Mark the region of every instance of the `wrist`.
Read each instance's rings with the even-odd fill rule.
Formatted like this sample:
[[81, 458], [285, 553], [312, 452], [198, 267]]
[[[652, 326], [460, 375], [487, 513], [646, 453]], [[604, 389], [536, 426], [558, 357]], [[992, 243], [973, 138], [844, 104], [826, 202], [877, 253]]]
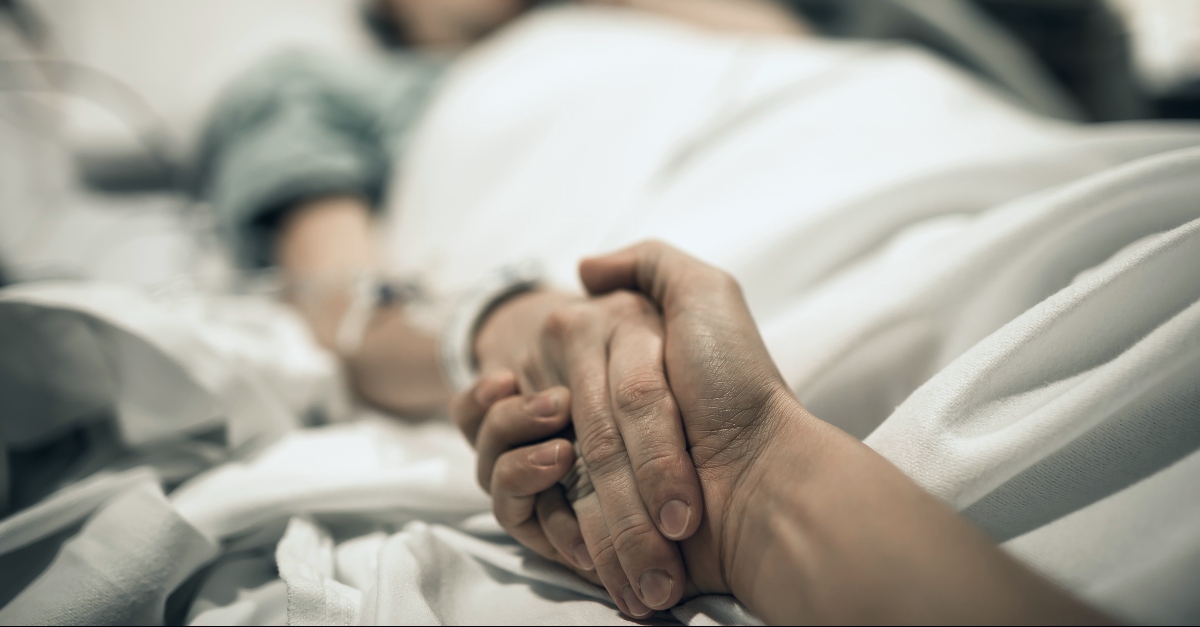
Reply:
[[472, 342], [472, 353], [481, 373], [515, 368], [517, 358], [530, 347], [538, 345], [539, 334], [547, 317], [560, 306], [579, 300], [579, 296], [548, 289], [535, 289], [507, 298], [485, 313], [478, 323]]
[[480, 358], [475, 346], [480, 330], [491, 316], [501, 305], [519, 296], [538, 289], [542, 273], [537, 262], [528, 260], [502, 266], [484, 275], [473, 288], [461, 294], [442, 328], [439, 349], [443, 372], [449, 385], [457, 391], [465, 391], [480, 373]]
[[[749, 460], [733, 487], [722, 540], [722, 565], [728, 589], [754, 613], [767, 621], [760, 599], [769, 589], [778, 593], [779, 582], [764, 587], [767, 578], [781, 574], [773, 566], [781, 549], [781, 531], [792, 528], [795, 520], [803, 520], [803, 500], [798, 498], [829, 447], [831, 427], [808, 412], [787, 389], [780, 389], [761, 409], [761, 448]], [[789, 587], [797, 581], [782, 584]]]

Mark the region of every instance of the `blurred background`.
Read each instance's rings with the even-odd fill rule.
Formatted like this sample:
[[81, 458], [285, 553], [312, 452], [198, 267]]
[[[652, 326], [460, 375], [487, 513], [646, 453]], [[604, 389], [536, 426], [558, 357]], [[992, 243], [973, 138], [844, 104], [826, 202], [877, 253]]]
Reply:
[[[213, 288], [229, 285], [233, 271], [214, 235], [210, 217], [188, 193], [188, 165], [208, 112], [226, 83], [266, 57], [297, 48], [350, 59], [379, 57], [414, 44], [413, 27], [403, 16], [421, 1], [311, 0], [0, 0], [0, 283], [49, 278], [90, 278], [125, 281], [159, 289], [181, 279]], [[1136, 119], [1200, 117], [1200, 2], [1185, 0], [793, 0], [779, 5], [800, 16], [814, 32], [832, 37], [906, 40], [920, 44], [1012, 92], [1031, 108], [1053, 116], [1096, 122]], [[433, 0], [447, 6], [469, 7], [473, 2]], [[644, 3], [664, 7], [670, 0]]]

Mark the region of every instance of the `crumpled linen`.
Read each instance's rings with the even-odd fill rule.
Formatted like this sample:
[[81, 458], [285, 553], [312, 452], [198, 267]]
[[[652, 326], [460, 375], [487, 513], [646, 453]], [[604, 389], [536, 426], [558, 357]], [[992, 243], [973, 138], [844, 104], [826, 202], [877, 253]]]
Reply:
[[[34, 479], [48, 493], [0, 521], [0, 564], [19, 576], [3, 578], [4, 622], [31, 620], [34, 615], [67, 622], [160, 623], [163, 619], [162, 599], [218, 552], [214, 544], [205, 557], [175, 555], [173, 545], [183, 551], [194, 536], [212, 544], [215, 536], [185, 520], [161, 495], [161, 485], [172, 487], [222, 462], [260, 450], [318, 413], [330, 419], [342, 419], [347, 408], [334, 359], [315, 345], [300, 319], [281, 305], [258, 299], [208, 296], [184, 291], [151, 295], [133, 288], [104, 283], [64, 282], [20, 285], [0, 291], [0, 377], [3, 387], [0, 433], [11, 460], [59, 454], [74, 456], [51, 465], [15, 465], [3, 478], [7, 487], [20, 487]], [[126, 595], [124, 579], [111, 586], [102, 580], [116, 576], [137, 577], [157, 555], [179, 562], [177, 574], [158, 573]], [[139, 551], [96, 552], [90, 546], [146, 541]], [[142, 524], [140, 540], [120, 536], [126, 516]], [[148, 594], [152, 586], [157, 599], [135, 601], [128, 597]], [[151, 487], [158, 493], [157, 501], [137, 496]], [[41, 555], [59, 555], [47, 565]], [[59, 597], [53, 590], [73, 585]], [[75, 535], [62, 547], [63, 534]], [[14, 498], [30, 490], [12, 490]]]
[[[532, 256], [554, 271], [558, 284], [576, 288], [575, 260], [650, 237], [660, 238], [732, 272], [740, 281], [772, 354], [799, 397], [815, 414], [857, 435], [1030, 564], [1104, 610], [1129, 621], [1194, 622], [1197, 614], [1185, 590], [1200, 581], [1184, 531], [1196, 523], [1187, 509], [1165, 507], [1125, 514], [1166, 534], [1146, 537], [1086, 512], [1166, 476], [1200, 444], [1191, 305], [1198, 300], [1194, 281], [1200, 134], [1196, 124], [1065, 125], [1038, 120], [1000, 102], [971, 81], [912, 51], [812, 42], [752, 41], [703, 36], [662, 22], [626, 20], [614, 12], [564, 13], [540, 17], [453, 69], [415, 142], [401, 179], [390, 249], [401, 272], [433, 275], [437, 286], [465, 283], [475, 268]], [[1049, 553], [1017, 549], [1059, 520], [1090, 528], [1089, 543], [1066, 544], [1051, 564]], [[525, 90], [499, 90], [520, 76], [537, 77]], [[536, 61], [554, 49], [575, 51], [553, 63]], [[1181, 479], [1174, 497], [1187, 500], [1191, 491]]]
[[216, 555], [219, 547], [179, 516], [165, 499], [156, 482], [147, 480], [126, 491], [99, 510], [78, 533], [64, 544], [48, 569], [0, 611], [0, 624], [104, 625], [161, 624], [168, 595], [197, 569]]
[[[1200, 131], [1193, 125], [1139, 125], [1087, 128], [1047, 123], [1001, 104], [974, 83], [912, 52], [714, 36], [612, 12], [562, 11], [528, 22], [456, 70], [415, 140], [398, 200], [397, 267], [454, 286], [480, 267], [539, 254], [565, 285], [579, 256], [651, 236], [664, 238], [738, 275], [782, 374], [814, 413], [860, 436], [927, 489], [988, 531], [1011, 554], [1101, 609], [1130, 622], [1195, 623], [1200, 616], [1193, 592], [1200, 581], [1197, 432], [1200, 221]], [[256, 438], [161, 498], [127, 490], [109, 498], [80, 534], [122, 533], [107, 521], [148, 506], [158, 527], [142, 536], [190, 550], [177, 562], [193, 572], [171, 598], [188, 598], [185, 620], [195, 623], [625, 623], [601, 591], [521, 548], [499, 530], [474, 482], [470, 449], [447, 423], [406, 424], [378, 417], [295, 430], [306, 401], [287, 385], [264, 385], [295, 422], [273, 438]], [[280, 349], [246, 361], [175, 356], [143, 335], [159, 325], [126, 325], [119, 328], [187, 373], [190, 364], [216, 364], [195, 388], [227, 403], [243, 396], [216, 394], [235, 372], [284, 372], [296, 360]], [[74, 615], [148, 622], [164, 593], [139, 587], [138, 604], [119, 594], [52, 597], [66, 608], [90, 598], [78, 615], [39, 609], [47, 617]], [[653, 621], [695, 624], [754, 624], [756, 620], [728, 596], [694, 599]], [[69, 581], [57, 561], [0, 614], [48, 606], [46, 581]], [[557, 102], [538, 90], [490, 90], [532, 75], [538, 89], [601, 69], [592, 92], [582, 80]], [[98, 341], [90, 362], [123, 344]], [[123, 565], [88, 570], [99, 580]], [[85, 319], [117, 316], [98, 306]], [[620, 36], [629, 55], [609, 53]], [[588, 161], [569, 158], [585, 143]], [[88, 396], [69, 408], [103, 404]], [[604, 94], [624, 87], [614, 107]], [[453, 237], [468, 222], [476, 235]], [[92, 581], [78, 590], [109, 590]]]
[[79, 282], [49, 282], [17, 285], [0, 292], [0, 337], [7, 349], [0, 360], [6, 440], [16, 446], [31, 446], [63, 430], [67, 425], [111, 411], [124, 443], [134, 447], [222, 425], [233, 448], [260, 439], [268, 441], [295, 427], [298, 412], [317, 405], [335, 414], [339, 409], [338, 390], [332, 378], [337, 362], [313, 345], [300, 319], [281, 305], [247, 297], [213, 298], [191, 293], [152, 297], [135, 288], [114, 284]]

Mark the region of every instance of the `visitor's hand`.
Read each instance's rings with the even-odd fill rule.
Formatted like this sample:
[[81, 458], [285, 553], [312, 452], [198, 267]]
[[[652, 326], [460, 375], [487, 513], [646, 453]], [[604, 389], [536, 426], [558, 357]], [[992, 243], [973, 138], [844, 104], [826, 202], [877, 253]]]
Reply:
[[666, 331], [665, 367], [684, 422], [691, 453], [703, 490], [706, 510], [701, 528], [681, 546], [691, 580], [700, 591], [729, 591], [766, 623], [974, 622], [1096, 624], [1109, 621], [1000, 551], [991, 539], [921, 488], [870, 447], [807, 412], [790, 391], [769, 356], [736, 282], [727, 274], [663, 244], [650, 242], [581, 264], [582, 281], [593, 294], [626, 289], [639, 289], [661, 308]]
[[[539, 553], [550, 547], [575, 567], [591, 566], [623, 612], [638, 617], [673, 606], [684, 596], [686, 575], [675, 541], [691, 536], [700, 525], [703, 501], [678, 413], [663, 370], [663, 328], [657, 310], [641, 295], [631, 292], [616, 292], [589, 300], [546, 293], [529, 294], [510, 301], [488, 317], [479, 334], [476, 347], [483, 374], [477, 396], [463, 395], [453, 404], [456, 421], [481, 453], [480, 481], [499, 500], [495, 486], [508, 475], [492, 469], [489, 460], [514, 446], [552, 435], [524, 433], [514, 441], [505, 430], [522, 424], [498, 406], [483, 420], [491, 394], [483, 395], [489, 377], [506, 370], [516, 372], [517, 386], [526, 395], [563, 386], [560, 430], [566, 426], [567, 404], [578, 448], [592, 482], [573, 504], [579, 523], [553, 528], [539, 515], [544, 542], [514, 518], [501, 522]], [[556, 485], [549, 495], [538, 497], [538, 504], [564, 504], [562, 492]], [[530, 495], [536, 481], [502, 494]], [[577, 549], [580, 537], [589, 551], [585, 559]], [[520, 476], [533, 476], [537, 472], [527, 464]]]
[[770, 462], [779, 453], [773, 445], [795, 422], [820, 423], [800, 406], [770, 358], [736, 280], [731, 275], [659, 242], [646, 242], [607, 256], [585, 260], [580, 267], [581, 279], [592, 294], [604, 294], [619, 290], [638, 290], [660, 309], [665, 330], [664, 358], [667, 378], [681, 415], [691, 458], [701, 483], [705, 510], [699, 531], [681, 544], [691, 584], [701, 593], [730, 593], [730, 577], [740, 538], [743, 515], [771, 467], [783, 468]]

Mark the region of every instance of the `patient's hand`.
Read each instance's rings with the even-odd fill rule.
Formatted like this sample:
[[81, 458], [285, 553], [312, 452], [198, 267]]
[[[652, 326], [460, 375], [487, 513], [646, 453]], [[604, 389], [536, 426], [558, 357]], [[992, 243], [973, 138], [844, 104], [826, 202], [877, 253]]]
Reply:
[[477, 476], [480, 485], [492, 495], [494, 513], [501, 526], [520, 542], [546, 558], [563, 563], [594, 582], [599, 583], [574, 512], [556, 483], [573, 465], [575, 458], [572, 441], [561, 437], [570, 425], [570, 393], [565, 387], [555, 387], [533, 395], [522, 396], [517, 393], [516, 378], [511, 372], [503, 371], [482, 378], [466, 393], [456, 396], [452, 404], [452, 413], [467, 438], [478, 450]]
[[[494, 437], [495, 431], [478, 426], [501, 422], [518, 406], [516, 400], [497, 403], [483, 420], [490, 403], [517, 388], [527, 394], [563, 386], [561, 428], [565, 427], [567, 403], [580, 452], [595, 488], [573, 503], [581, 531], [560, 534], [540, 515], [543, 541], [519, 517], [501, 521], [521, 540], [544, 555], [549, 546], [567, 562], [585, 569], [587, 558], [621, 610], [632, 616], [644, 616], [677, 603], [684, 596], [685, 570], [675, 541], [689, 537], [700, 527], [703, 501], [679, 414], [664, 372], [662, 323], [657, 310], [643, 296], [630, 292], [617, 292], [601, 297], [586, 299], [537, 292], [511, 301], [490, 316], [479, 333], [476, 347], [484, 376], [475, 392], [458, 397], [451, 411], [466, 435], [481, 450], [501, 451], [551, 434], [525, 434], [517, 440]], [[481, 457], [480, 481], [489, 491], [503, 475]], [[561, 491], [556, 487], [537, 502], [544, 507], [564, 504]], [[494, 375], [507, 380], [510, 389], [492, 388]], [[586, 558], [577, 550], [580, 537], [588, 549]], [[562, 450], [563, 459], [575, 458], [571, 450]], [[515, 371], [517, 381], [499, 372]]]

